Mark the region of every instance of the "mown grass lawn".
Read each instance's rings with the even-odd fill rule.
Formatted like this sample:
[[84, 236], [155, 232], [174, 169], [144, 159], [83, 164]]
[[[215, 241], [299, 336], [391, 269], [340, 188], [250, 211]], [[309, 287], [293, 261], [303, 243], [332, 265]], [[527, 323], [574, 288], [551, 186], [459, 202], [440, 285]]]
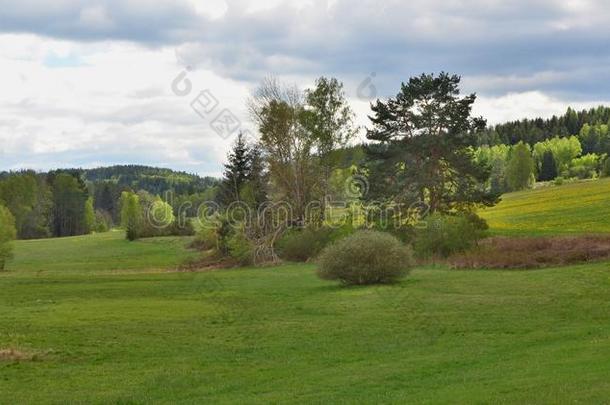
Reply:
[[[17, 257], [9, 272], [0, 274], [0, 349], [9, 347], [42, 354], [41, 360], [20, 362], [0, 361], [0, 403], [251, 403], [255, 402], [348, 403], [465, 403], [564, 403], [568, 402], [603, 403], [610, 397], [610, 267], [607, 263], [536, 271], [452, 271], [441, 268], [417, 269], [398, 286], [345, 288], [317, 279], [312, 265], [289, 265], [273, 268], [229, 270], [204, 273], [161, 273], [157, 270], [188, 254], [179, 239], [145, 241], [126, 246], [113, 235], [35, 242], [18, 242]], [[89, 238], [97, 238], [98, 255], [89, 260], [54, 244], [74, 243], [84, 252]], [[42, 242], [47, 254], [26, 246]], [[124, 263], [128, 272], [117, 271]]]
[[75, 273], [91, 275], [98, 273], [108, 274], [113, 271], [149, 271], [156, 270], [163, 271], [177, 266], [189, 257], [196, 256], [195, 252], [184, 249], [191, 239], [178, 237], [167, 237], [144, 239], [133, 242], [126, 241], [124, 231], [114, 230], [110, 232], [77, 237], [55, 238], [51, 239], [19, 241], [15, 243], [15, 259], [9, 263], [8, 268], [10, 272], [19, 274], [34, 272], [41, 274]]
[[502, 202], [493, 208], [483, 210], [479, 213], [487, 220], [493, 233], [511, 235], [545, 235], [595, 233], [610, 233], [610, 178], [591, 181], [584, 181], [568, 184], [506, 194], [502, 196]]

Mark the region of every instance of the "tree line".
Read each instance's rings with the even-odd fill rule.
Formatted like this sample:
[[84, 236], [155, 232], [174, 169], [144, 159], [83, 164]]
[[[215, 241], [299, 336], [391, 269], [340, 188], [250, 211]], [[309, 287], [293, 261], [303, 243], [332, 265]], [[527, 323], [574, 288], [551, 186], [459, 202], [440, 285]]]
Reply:
[[[170, 198], [171, 208], [183, 206], [185, 201], [205, 201], [215, 198], [217, 180], [164, 169], [139, 166], [116, 166], [89, 170], [58, 170], [45, 173], [39, 173], [32, 171], [6, 172], [0, 173], [0, 204], [6, 208], [13, 218], [16, 236], [20, 239], [28, 239], [82, 235], [95, 231], [102, 232], [121, 223], [121, 199], [124, 192], [137, 192], [143, 204], [151, 205], [161, 197], [167, 194]], [[196, 215], [192, 209], [186, 215]]]
[[585, 126], [596, 128], [591, 136], [590, 142], [586, 142], [585, 153], [610, 154], [610, 143], [608, 139], [607, 127], [610, 122], [610, 107], [600, 106], [599, 107], [580, 111], [568, 108], [565, 114], [559, 116], [555, 115], [547, 119], [540, 118], [530, 119], [525, 119], [503, 123], [488, 127], [479, 133], [478, 138], [479, 145], [496, 145], [501, 144], [514, 145], [520, 142], [532, 145], [555, 137], [567, 137], [578, 134]]
[[[502, 144], [491, 146], [485, 145], [475, 149], [475, 157], [480, 164], [487, 165], [491, 168], [490, 177], [486, 183], [487, 188], [494, 192], [501, 193], [520, 190], [530, 187], [536, 182], [546, 182], [555, 180], [561, 182], [566, 179], [590, 179], [610, 175], [610, 161], [605, 153], [601, 154], [587, 151], [584, 146], [586, 138], [581, 135], [590, 133], [590, 128], [586, 123], [578, 135], [566, 137], [554, 137], [531, 145], [521, 142], [511, 146]], [[607, 130], [605, 125], [600, 126]]]

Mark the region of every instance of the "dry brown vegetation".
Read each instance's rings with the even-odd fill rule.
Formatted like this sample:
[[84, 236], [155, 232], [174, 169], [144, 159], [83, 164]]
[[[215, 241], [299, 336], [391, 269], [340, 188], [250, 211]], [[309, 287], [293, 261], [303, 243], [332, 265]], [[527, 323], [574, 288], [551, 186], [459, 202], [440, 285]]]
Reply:
[[464, 269], [527, 269], [583, 263], [600, 260], [610, 259], [610, 236], [600, 235], [589, 235], [585, 236], [539, 237], [518, 238], [514, 237], [495, 237], [486, 239], [480, 243], [478, 247], [465, 253], [455, 255], [449, 258], [449, 262], [453, 268]]
[[206, 252], [199, 257], [187, 259], [177, 267], [176, 271], [181, 272], [196, 272], [214, 270], [232, 268], [239, 266], [239, 262], [234, 259], [220, 256], [214, 253]]
[[29, 351], [25, 351], [14, 348], [0, 348], [0, 361], [7, 361], [11, 362], [20, 361], [35, 361], [39, 360], [44, 356], [39, 353]]

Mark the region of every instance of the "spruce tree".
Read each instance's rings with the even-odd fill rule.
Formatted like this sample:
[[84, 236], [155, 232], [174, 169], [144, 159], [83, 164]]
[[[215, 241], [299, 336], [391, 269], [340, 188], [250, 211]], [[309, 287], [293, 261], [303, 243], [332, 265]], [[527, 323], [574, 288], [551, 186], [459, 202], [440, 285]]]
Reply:
[[550, 181], [555, 179], [558, 175], [557, 170], [557, 164], [553, 154], [550, 150], [546, 150], [543, 155], [539, 177], [539, 181]]
[[260, 206], [267, 198], [266, 186], [267, 178], [265, 164], [262, 154], [261, 148], [257, 145], [249, 145], [246, 141], [245, 137], [240, 133], [231, 151], [228, 155], [224, 173], [217, 199], [220, 204], [227, 206], [236, 201], [242, 202], [254, 207]]
[[219, 199], [222, 204], [227, 205], [235, 201], [240, 201], [240, 194], [243, 187], [249, 178], [251, 165], [251, 158], [249, 148], [242, 133], [239, 133], [231, 151], [228, 156], [228, 161], [224, 165], [225, 169], [219, 192]]

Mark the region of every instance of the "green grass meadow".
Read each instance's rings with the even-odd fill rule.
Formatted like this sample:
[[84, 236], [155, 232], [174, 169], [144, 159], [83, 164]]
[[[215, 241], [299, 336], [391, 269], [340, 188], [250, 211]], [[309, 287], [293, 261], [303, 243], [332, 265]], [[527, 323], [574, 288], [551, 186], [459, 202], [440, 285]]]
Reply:
[[144, 239], [133, 242], [126, 241], [123, 231], [114, 230], [110, 232], [85, 236], [21, 241], [15, 242], [15, 259], [8, 264], [8, 272], [29, 275], [29, 273], [48, 274], [55, 274], [71, 273], [82, 274], [87, 276], [100, 273], [107, 274], [116, 271], [124, 272], [129, 271], [164, 271], [174, 268], [188, 258], [196, 256], [195, 252], [189, 251], [184, 248], [191, 239], [178, 237], [168, 237]]
[[544, 236], [561, 234], [610, 233], [610, 177], [606, 179], [583, 181], [557, 186], [552, 186], [502, 195], [502, 201], [497, 206], [480, 211], [480, 215], [487, 220], [493, 233], [507, 235], [521, 235]]
[[[607, 403], [610, 393], [610, 264], [602, 263], [532, 271], [460, 271], [431, 266], [416, 269], [398, 285], [346, 288], [317, 278], [314, 264], [187, 273], [173, 271], [181, 261], [195, 254], [186, 249], [189, 238], [159, 238], [127, 243], [119, 231], [74, 238], [16, 242], [16, 255], [7, 272], [0, 273], [0, 349], [12, 348], [37, 355], [33, 361], [0, 361], [0, 404], [46, 403], [330, 403]], [[501, 205], [484, 213], [497, 233], [608, 231], [606, 210], [610, 181], [599, 181], [506, 195]], [[536, 203], [563, 210], [561, 214], [538, 211]], [[601, 222], [585, 222], [583, 210], [587, 210]], [[579, 194], [584, 208], [577, 208]]]

